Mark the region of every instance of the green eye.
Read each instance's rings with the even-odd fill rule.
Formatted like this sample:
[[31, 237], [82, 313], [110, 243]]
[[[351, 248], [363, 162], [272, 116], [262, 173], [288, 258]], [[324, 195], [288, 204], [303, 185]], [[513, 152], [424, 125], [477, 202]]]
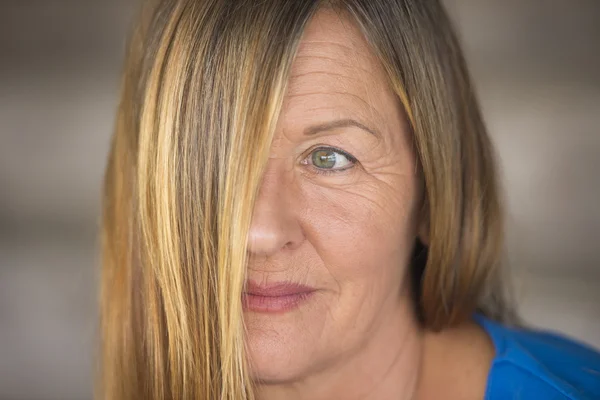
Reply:
[[311, 155], [311, 162], [316, 168], [324, 170], [343, 170], [348, 168], [356, 161], [351, 156], [344, 153], [343, 152], [328, 148], [315, 149]]

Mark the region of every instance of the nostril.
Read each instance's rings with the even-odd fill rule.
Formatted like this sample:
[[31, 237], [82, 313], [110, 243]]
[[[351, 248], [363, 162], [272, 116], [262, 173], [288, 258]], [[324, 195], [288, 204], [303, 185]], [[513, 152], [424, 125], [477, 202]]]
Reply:
[[276, 212], [271, 209], [269, 213], [256, 214], [251, 226], [248, 239], [248, 251], [252, 254], [266, 256], [271, 256], [284, 249], [292, 249], [298, 246], [303, 240], [304, 236], [301, 229], [299, 221], [287, 210], [280, 210]]

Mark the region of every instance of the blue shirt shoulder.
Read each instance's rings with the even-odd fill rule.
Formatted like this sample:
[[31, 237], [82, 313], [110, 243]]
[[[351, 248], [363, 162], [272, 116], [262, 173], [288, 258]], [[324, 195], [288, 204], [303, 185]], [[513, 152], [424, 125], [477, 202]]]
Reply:
[[480, 315], [475, 315], [475, 320], [491, 337], [496, 353], [489, 372], [485, 400], [530, 399], [559, 400], [600, 400], [600, 353], [590, 347], [557, 334], [520, 328], [507, 327]]

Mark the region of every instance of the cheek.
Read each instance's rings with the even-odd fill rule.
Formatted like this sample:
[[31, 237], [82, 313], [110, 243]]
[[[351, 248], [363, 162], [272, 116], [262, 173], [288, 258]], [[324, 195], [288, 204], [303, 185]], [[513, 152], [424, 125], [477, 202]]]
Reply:
[[314, 187], [307, 190], [305, 197], [310, 203], [305, 220], [305, 230], [308, 239], [318, 254], [332, 279], [339, 285], [340, 295], [351, 294], [353, 298], [364, 301], [373, 296], [381, 296], [400, 284], [413, 246], [416, 233], [416, 207], [414, 182], [409, 176], [394, 182], [385, 182], [374, 179], [346, 189], [322, 188]]

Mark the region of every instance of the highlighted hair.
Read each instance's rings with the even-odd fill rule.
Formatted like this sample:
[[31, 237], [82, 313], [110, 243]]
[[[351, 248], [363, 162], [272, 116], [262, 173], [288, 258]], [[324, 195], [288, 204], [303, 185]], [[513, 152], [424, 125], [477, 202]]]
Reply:
[[[252, 213], [285, 93], [287, 78], [304, 26], [323, 3], [318, 0], [146, 0], [129, 45], [116, 124], [104, 184], [102, 232], [103, 258], [101, 301], [101, 372], [97, 393], [98, 399], [200, 399], [241, 400], [254, 398], [245, 355], [241, 294], [245, 278], [246, 244]], [[501, 216], [492, 151], [462, 57], [445, 12], [437, 1], [403, 0], [342, 0], [329, 3], [357, 19], [385, 68], [411, 122], [426, 191], [425, 210], [430, 222], [426, 264], [418, 253], [413, 266], [418, 295], [417, 306], [427, 327], [437, 330], [466, 319], [476, 308], [498, 317], [505, 308], [497, 277], [502, 241]]]

